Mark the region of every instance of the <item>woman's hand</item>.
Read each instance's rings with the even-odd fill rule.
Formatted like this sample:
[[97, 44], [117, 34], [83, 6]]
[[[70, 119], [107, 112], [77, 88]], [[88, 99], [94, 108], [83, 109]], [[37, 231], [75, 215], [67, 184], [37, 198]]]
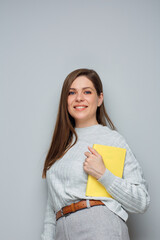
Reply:
[[87, 158], [85, 160], [83, 164], [83, 168], [86, 173], [96, 178], [97, 179], [99, 179], [104, 173], [106, 169], [105, 165], [104, 164], [103, 160], [100, 154], [94, 149], [90, 147], [88, 147], [88, 148], [90, 152], [86, 152], [84, 153]]

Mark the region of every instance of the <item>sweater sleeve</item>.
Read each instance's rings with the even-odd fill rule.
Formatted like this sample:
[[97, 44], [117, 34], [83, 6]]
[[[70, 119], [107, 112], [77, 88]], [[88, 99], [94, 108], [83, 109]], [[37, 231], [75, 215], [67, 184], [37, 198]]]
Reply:
[[123, 208], [127, 210], [128, 212], [137, 213], [144, 213], [147, 209], [149, 205], [150, 201], [150, 197], [148, 193], [148, 186], [144, 178], [142, 170], [139, 163], [138, 162], [135, 157], [130, 148], [123, 137], [120, 134], [119, 142], [117, 146], [117, 147], [121, 147], [126, 149], [126, 155], [124, 167], [123, 176], [124, 177], [120, 178], [114, 175], [107, 169], [106, 169], [105, 173], [97, 180], [104, 186], [111, 196], [121, 204]]
[[42, 234], [41, 235], [41, 240], [54, 240], [55, 238], [55, 228], [56, 218], [54, 210], [53, 211], [52, 201], [49, 190], [48, 191], [48, 196], [47, 201], [45, 214], [44, 221], [44, 229]]

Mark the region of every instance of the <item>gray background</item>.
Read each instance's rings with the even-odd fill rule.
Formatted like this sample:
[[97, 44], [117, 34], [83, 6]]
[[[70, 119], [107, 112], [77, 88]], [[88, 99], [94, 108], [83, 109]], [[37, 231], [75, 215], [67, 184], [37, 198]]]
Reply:
[[0, 180], [0, 239], [27, 240], [39, 240], [43, 227], [44, 214], [46, 205], [47, 189], [46, 181], [41, 178], [43, 163], [49, 147], [54, 127], [62, 83], [68, 74], [77, 68], [85, 67], [94, 69], [99, 73], [104, 86], [105, 104], [109, 114], [119, 131], [125, 138], [142, 166], [146, 179], [149, 184], [149, 190], [151, 197], [150, 209], [144, 214], [130, 214], [128, 224], [132, 240], [159, 240], [159, 206], [160, 190], [158, 177], [160, 165], [159, 160], [160, 152], [159, 141], [160, 133], [159, 129], [160, 117], [159, 107], [160, 99], [159, 95], [160, 87], [159, 79], [160, 73], [160, 1], [152, 0], [96, 0], [67, 1], [35, 0], [20, 1], [12, 0], [0, 0], [0, 53], [1, 57], [0, 70], [0, 94], [1, 114], [0, 135], [1, 139]]

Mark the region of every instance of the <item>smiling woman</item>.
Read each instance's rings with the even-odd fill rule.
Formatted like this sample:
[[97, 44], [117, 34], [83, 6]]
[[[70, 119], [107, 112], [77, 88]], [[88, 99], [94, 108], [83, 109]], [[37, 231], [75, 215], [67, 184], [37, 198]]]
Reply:
[[[66, 78], [63, 84], [56, 123], [51, 143], [44, 165], [42, 177], [47, 178], [48, 188], [48, 196], [44, 224], [44, 230], [41, 236], [41, 240], [67, 240], [69, 235], [69, 240], [82, 240], [86, 239], [93, 240], [129, 240], [128, 228], [126, 222], [128, 216], [127, 212], [142, 213], [146, 211], [149, 205], [150, 199], [147, 189], [147, 185], [140, 166], [123, 136], [119, 134], [109, 117], [105, 109], [103, 98], [103, 90], [102, 83], [99, 76], [94, 70], [88, 69], [77, 69], [69, 74]], [[126, 153], [124, 169], [122, 178], [117, 177], [105, 167], [102, 157], [96, 150], [92, 148], [93, 144], [98, 144], [112, 146], [126, 149]], [[93, 177], [106, 188], [107, 192], [113, 197], [111, 198], [101, 196], [97, 197], [86, 196], [86, 187], [89, 174]]]
[[95, 87], [92, 82], [85, 76], [80, 76], [75, 79], [71, 85], [69, 92], [68, 101], [68, 111], [69, 113], [75, 120], [76, 127], [80, 127], [89, 126], [96, 124], [98, 124], [96, 117], [97, 106], [98, 107], [102, 104], [103, 100], [103, 93], [101, 92], [98, 97]]

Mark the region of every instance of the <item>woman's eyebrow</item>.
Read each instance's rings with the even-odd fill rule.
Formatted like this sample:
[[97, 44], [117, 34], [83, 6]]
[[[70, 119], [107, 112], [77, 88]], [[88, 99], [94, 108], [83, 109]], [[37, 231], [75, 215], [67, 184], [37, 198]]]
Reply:
[[[93, 88], [89, 87], [85, 87], [81, 89], [85, 90], [83, 89], [88, 89], [89, 88], [93, 90]], [[75, 88], [70, 88], [70, 90], [78, 90]]]

